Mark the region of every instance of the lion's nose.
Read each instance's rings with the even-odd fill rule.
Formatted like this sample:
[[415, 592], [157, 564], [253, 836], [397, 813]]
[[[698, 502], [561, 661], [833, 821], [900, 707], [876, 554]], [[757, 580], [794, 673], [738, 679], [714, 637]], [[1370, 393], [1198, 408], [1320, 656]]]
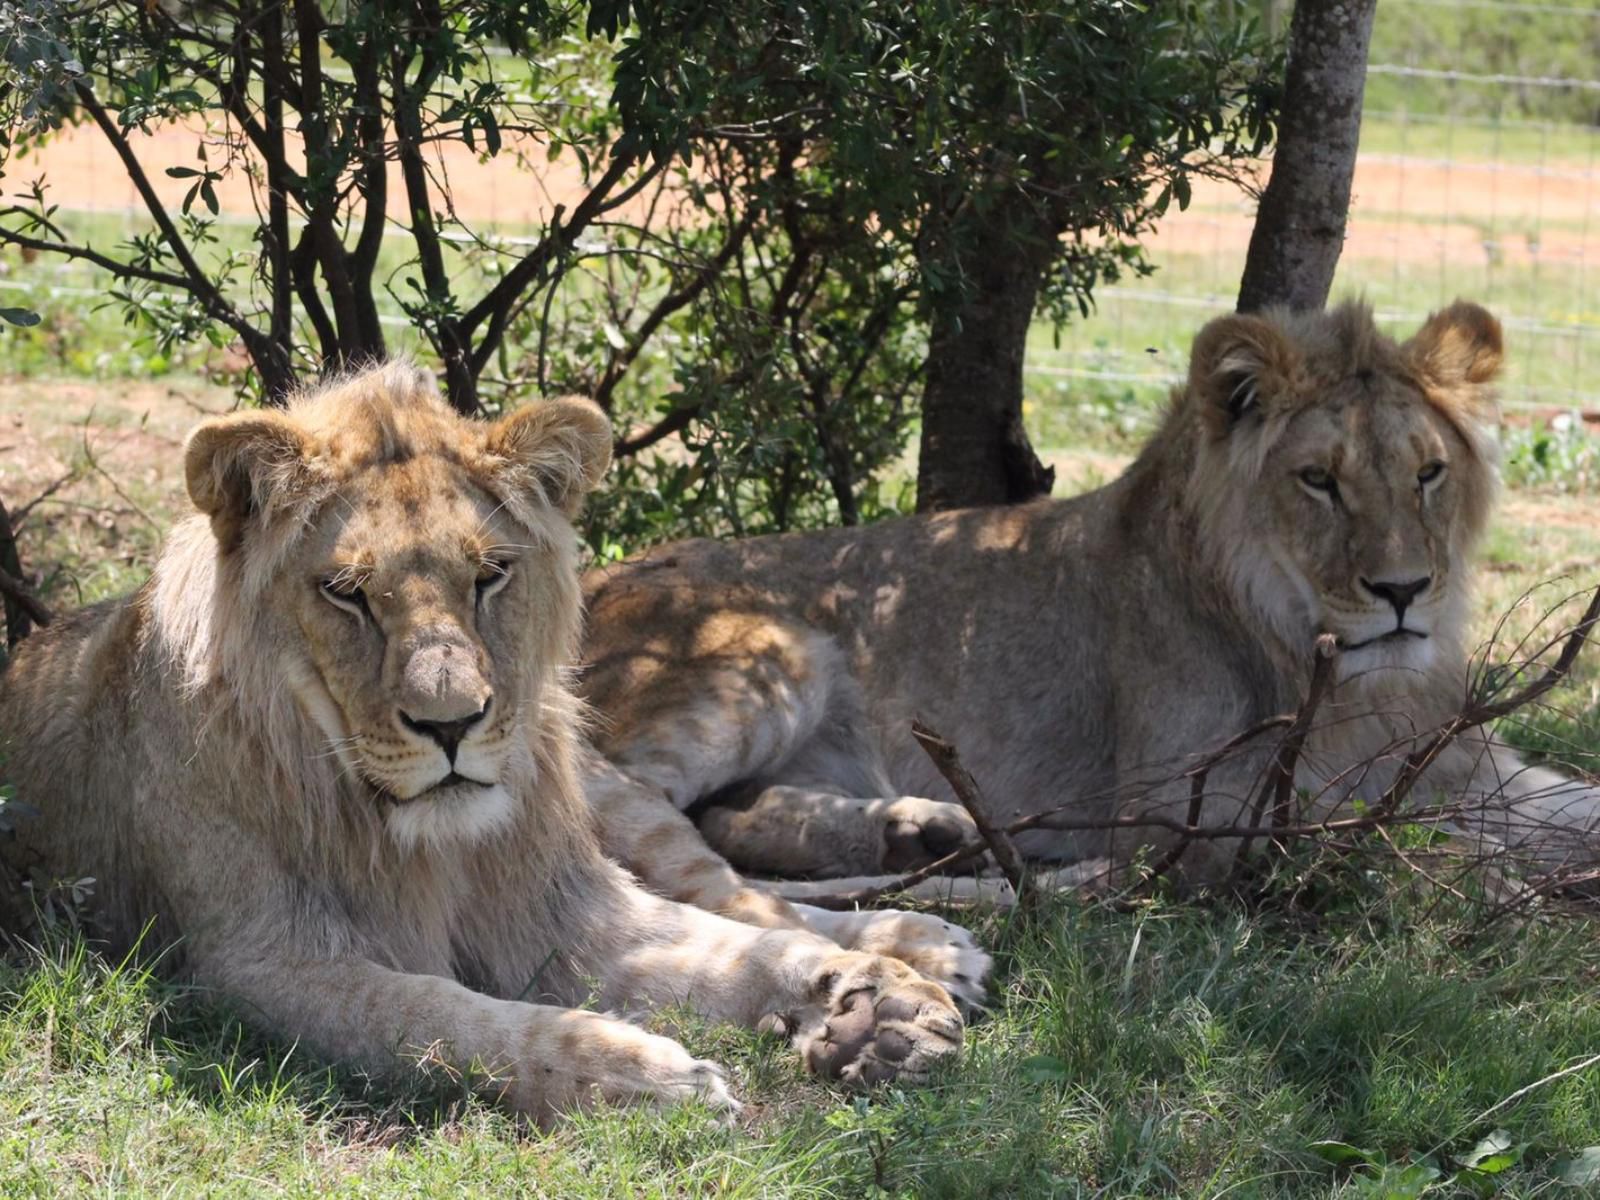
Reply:
[[1404, 582], [1361, 580], [1363, 587], [1375, 596], [1388, 601], [1395, 609], [1398, 617], [1403, 618], [1406, 608], [1431, 584], [1431, 575]]
[[433, 741], [443, 749], [453, 767], [457, 751], [462, 741], [472, 728], [486, 717], [491, 702], [486, 699], [482, 708], [467, 717], [451, 721], [418, 720], [401, 711], [398, 718], [406, 728]]

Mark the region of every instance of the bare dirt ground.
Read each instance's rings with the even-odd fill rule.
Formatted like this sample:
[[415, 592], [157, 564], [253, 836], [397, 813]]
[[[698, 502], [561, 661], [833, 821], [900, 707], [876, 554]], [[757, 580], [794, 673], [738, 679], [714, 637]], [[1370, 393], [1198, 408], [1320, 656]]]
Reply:
[[[1600, 258], [1600, 229], [1588, 227], [1597, 201], [1597, 172], [1589, 162], [1552, 160], [1538, 164], [1492, 163], [1371, 155], [1358, 162], [1346, 256], [1403, 262], [1478, 261], [1488, 251], [1507, 264]], [[534, 228], [548, 223], [559, 204], [569, 211], [586, 190], [580, 167], [571, 152], [549, 163], [541, 144], [509, 137], [501, 154], [489, 160], [456, 143], [435, 147], [437, 170], [450, 178], [456, 213], [472, 227], [495, 225]], [[8, 191], [44, 174], [53, 200], [66, 208], [108, 212], [143, 210], [138, 194], [119, 161], [95, 128], [67, 129], [41, 149], [11, 165]], [[1229, 184], [1199, 180], [1188, 211], [1169, 215], [1149, 244], [1154, 251], [1236, 254], [1242, 260], [1253, 222], [1254, 200]], [[192, 180], [166, 178], [166, 167], [195, 165], [196, 130], [171, 124], [148, 135], [132, 133], [132, 145], [162, 202], [176, 210]], [[257, 207], [249, 177], [235, 169], [215, 189], [224, 215], [253, 218]], [[391, 167], [391, 218], [404, 218], [404, 193], [396, 167]], [[640, 198], [630, 216], [640, 216], [648, 199]], [[223, 159], [213, 152], [210, 165], [216, 170]], [[525, 155], [532, 169], [518, 162]]]
[[0, 383], [0, 495], [13, 519], [24, 564], [37, 576], [45, 573], [56, 604], [93, 600], [123, 590], [147, 573], [162, 534], [184, 506], [181, 445], [188, 430], [206, 415], [228, 411], [233, 402], [231, 391], [196, 381], [107, 383], [45, 380]]

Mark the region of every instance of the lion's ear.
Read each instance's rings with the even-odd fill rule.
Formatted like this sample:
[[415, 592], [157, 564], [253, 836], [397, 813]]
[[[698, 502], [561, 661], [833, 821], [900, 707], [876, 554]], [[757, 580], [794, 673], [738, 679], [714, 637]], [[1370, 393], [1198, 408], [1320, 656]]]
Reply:
[[1486, 384], [1496, 379], [1503, 361], [1503, 343], [1501, 327], [1497, 319], [1478, 304], [1460, 300], [1431, 315], [1419, 330], [1402, 348], [1415, 369], [1430, 381], [1443, 388]]
[[277, 412], [261, 411], [230, 415], [205, 422], [191, 433], [185, 447], [186, 488], [197, 509], [210, 517], [219, 538], [226, 546], [234, 543], [245, 522], [291, 506], [309, 491], [314, 475], [311, 463], [313, 447], [310, 435], [288, 416]]
[[1191, 352], [1187, 394], [1202, 405], [1202, 416], [1208, 428], [1217, 436], [1224, 436], [1243, 421], [1260, 417], [1276, 400], [1289, 394], [1300, 363], [1299, 355], [1286, 333], [1270, 318], [1253, 315], [1229, 315], [1212, 320], [1197, 334]]
[[582, 397], [570, 396], [526, 404], [490, 426], [485, 449], [508, 465], [500, 469], [508, 486], [527, 493], [573, 517], [580, 509], [583, 497], [599, 484], [612, 458], [612, 435], [608, 419], [598, 406]]

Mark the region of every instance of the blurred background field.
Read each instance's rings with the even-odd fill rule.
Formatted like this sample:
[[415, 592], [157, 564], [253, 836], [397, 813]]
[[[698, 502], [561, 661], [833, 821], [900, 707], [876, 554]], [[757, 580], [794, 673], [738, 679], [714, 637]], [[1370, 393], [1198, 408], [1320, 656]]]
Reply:
[[[1600, 361], [1600, 221], [1595, 216], [1600, 103], [1600, 9], [1594, 0], [1549, 4], [1467, 0], [1384, 0], [1377, 15], [1349, 234], [1334, 295], [1363, 295], [1396, 330], [1412, 326], [1431, 308], [1461, 294], [1482, 299], [1505, 319], [1513, 351], [1504, 397], [1515, 422], [1545, 422], [1569, 411], [1600, 422], [1600, 386], [1589, 377]], [[1158, 402], [1182, 368], [1188, 338], [1207, 316], [1232, 306], [1253, 219], [1254, 199], [1226, 185], [1197, 186], [1187, 211], [1171, 213], [1150, 247], [1155, 273], [1100, 287], [1094, 312], [1058, 330], [1041, 324], [1033, 341], [1029, 381], [1034, 438], [1045, 448], [1076, 442], [1075, 428], [1113, 433]], [[222, 378], [239, 365], [223, 346], [159, 346], [125, 327], [103, 276], [77, 262], [34, 260], [0, 253], [0, 304], [35, 307], [46, 320], [32, 331], [0, 331], [0, 371], [9, 376], [47, 374], [139, 379], [200, 370]], [[119, 164], [93, 130], [77, 130], [14, 162], [0, 188], [15, 194], [42, 174], [64, 222], [106, 247], [147, 232], [139, 200]], [[541, 171], [537, 187], [508, 157], [480, 163], [462, 146], [449, 165], [459, 203], [508, 238], [530, 231], [582, 186], [571, 156]], [[243, 179], [219, 189], [224, 216], [212, 254], [247, 253], [254, 216]], [[191, 136], [176, 128], [149, 138], [140, 151], [153, 168], [184, 164], [194, 154]], [[383, 315], [403, 348], [405, 318], [397, 304]], [[1288, 4], [1271, 0], [1262, 9], [1268, 22], [1285, 22]], [[176, 206], [188, 181], [156, 177]]]
[[[1514, 422], [1544, 424], [1565, 413], [1600, 422], [1600, 386], [1589, 377], [1600, 362], [1600, 219], [1595, 218], [1600, 102], [1600, 8], [1594, 0], [1550, 4], [1465, 0], [1386, 0], [1378, 9], [1348, 240], [1333, 294], [1364, 296], [1397, 331], [1414, 326], [1429, 309], [1462, 294], [1487, 302], [1506, 322], [1513, 352], [1503, 396]], [[1100, 286], [1094, 311], [1058, 330], [1040, 324], [1029, 364], [1030, 417], [1037, 443], [1052, 448], [1138, 426], [1181, 370], [1189, 337], [1204, 318], [1232, 306], [1253, 219], [1254, 199], [1223, 183], [1197, 186], [1187, 211], [1171, 213], [1150, 246], [1155, 273]], [[104, 277], [78, 262], [23, 258], [0, 252], [0, 304], [34, 307], [46, 317], [35, 330], [0, 330], [0, 371], [7, 375], [63, 374], [106, 379], [146, 379], [199, 371], [224, 379], [240, 365], [224, 345], [159, 346], [123, 324]], [[77, 130], [14, 162], [0, 188], [15, 194], [43, 175], [63, 222], [104, 247], [142, 235], [149, 227], [122, 167], [93, 130]], [[541, 168], [535, 183], [506, 156], [482, 163], [459, 145], [449, 164], [458, 203], [506, 238], [528, 233], [582, 187], [572, 156]], [[223, 213], [211, 254], [248, 253], [255, 216], [242, 178], [219, 189]], [[141, 154], [154, 169], [182, 164], [193, 156], [192, 136], [173, 128], [141, 142]], [[398, 347], [406, 348], [405, 317], [396, 303], [383, 315]], [[152, 172], [175, 206], [188, 185]], [[1268, 23], [1285, 22], [1288, 4], [1271, 0], [1262, 9]]]
[[[1400, 331], [1414, 326], [1429, 309], [1463, 294], [1484, 301], [1506, 321], [1512, 352], [1503, 398], [1515, 418], [1528, 420], [1574, 409], [1600, 420], [1600, 385], [1593, 380], [1600, 327], [1600, 221], [1596, 218], [1597, 122], [1600, 118], [1600, 8], [1593, 4], [1498, 3], [1481, 0], [1385, 0], [1377, 10], [1352, 213], [1334, 296], [1365, 296], [1386, 324]], [[1041, 411], [1119, 396], [1122, 407], [1147, 406], [1181, 371], [1187, 337], [1206, 315], [1232, 306], [1253, 219], [1253, 201], [1226, 188], [1197, 188], [1190, 209], [1168, 221], [1154, 243], [1155, 275], [1100, 289], [1095, 318], [1036, 338], [1031, 383]]]

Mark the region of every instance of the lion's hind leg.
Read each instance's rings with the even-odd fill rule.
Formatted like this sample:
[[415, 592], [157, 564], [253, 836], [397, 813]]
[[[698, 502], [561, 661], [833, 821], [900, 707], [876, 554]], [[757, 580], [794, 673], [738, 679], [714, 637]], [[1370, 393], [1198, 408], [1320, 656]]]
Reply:
[[825, 789], [779, 784], [763, 787], [747, 805], [712, 805], [701, 816], [699, 826], [708, 843], [733, 864], [746, 871], [785, 876], [832, 877], [913, 869], [949, 853], [977, 838], [977, 829], [961, 805], [911, 796], [863, 798]]
[[633, 872], [652, 891], [673, 901], [689, 904], [743, 923], [768, 928], [807, 929], [807, 923], [782, 898], [750, 886], [729, 863], [709, 847], [689, 817], [676, 809], [664, 794], [591, 752], [585, 764], [584, 787], [606, 853]]

